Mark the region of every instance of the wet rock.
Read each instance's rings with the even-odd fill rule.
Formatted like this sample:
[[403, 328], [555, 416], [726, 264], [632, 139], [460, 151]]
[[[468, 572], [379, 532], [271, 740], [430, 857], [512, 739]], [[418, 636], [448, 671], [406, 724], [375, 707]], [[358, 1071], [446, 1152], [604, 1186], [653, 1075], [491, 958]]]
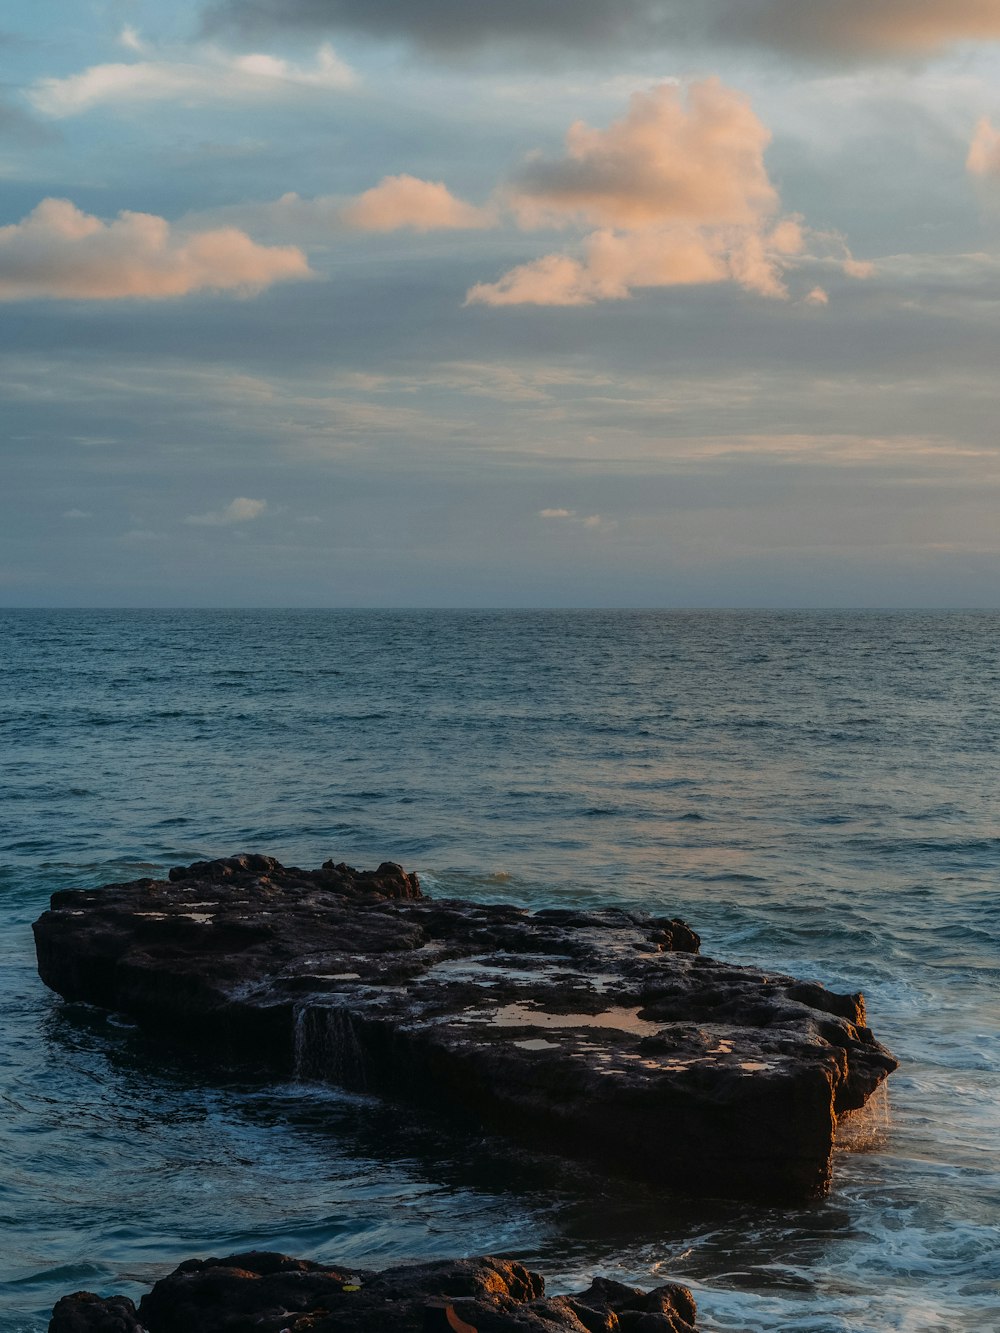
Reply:
[[516, 906], [426, 898], [414, 877], [390, 862], [369, 873], [328, 861], [316, 872], [284, 867], [270, 857], [245, 855], [173, 870], [168, 881], [144, 880], [56, 894], [35, 929], [40, 976], [61, 995], [126, 1013], [175, 1042], [250, 1058], [267, 1071], [456, 1108], [486, 1124], [684, 1191], [775, 1199], [802, 1199], [828, 1188], [837, 1116], [859, 1109], [897, 1063], [867, 1028], [863, 997], [833, 994], [817, 984], [700, 956], [698, 936], [682, 921], [616, 909], [530, 912]]
[[53, 1310], [53, 1315], [49, 1325], [49, 1333], [144, 1333], [134, 1304], [129, 1298], [122, 1296], [102, 1298], [92, 1293], [82, 1291], [60, 1298]]
[[[48, 1333], [130, 1333], [141, 1328], [148, 1333], [439, 1333], [614, 1333], [694, 1333], [696, 1310], [690, 1291], [672, 1283], [647, 1292], [598, 1277], [585, 1293], [546, 1298], [543, 1278], [516, 1262], [488, 1257], [437, 1262], [372, 1272], [308, 1262], [269, 1252], [251, 1252], [183, 1263], [141, 1300], [136, 1323], [133, 1303], [121, 1297], [102, 1299], [82, 1292], [58, 1302]], [[79, 1309], [94, 1316], [91, 1323], [69, 1323]], [[132, 1324], [116, 1323], [118, 1307], [131, 1311]]]

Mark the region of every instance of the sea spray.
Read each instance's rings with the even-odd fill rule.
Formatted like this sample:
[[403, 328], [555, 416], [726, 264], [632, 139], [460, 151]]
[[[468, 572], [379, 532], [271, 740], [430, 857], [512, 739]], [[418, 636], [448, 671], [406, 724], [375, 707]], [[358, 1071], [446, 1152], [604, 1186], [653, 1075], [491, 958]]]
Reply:
[[877, 1087], [863, 1107], [842, 1114], [838, 1117], [835, 1146], [844, 1151], [859, 1153], [879, 1150], [886, 1145], [890, 1124], [890, 1110], [889, 1091], [886, 1082]]

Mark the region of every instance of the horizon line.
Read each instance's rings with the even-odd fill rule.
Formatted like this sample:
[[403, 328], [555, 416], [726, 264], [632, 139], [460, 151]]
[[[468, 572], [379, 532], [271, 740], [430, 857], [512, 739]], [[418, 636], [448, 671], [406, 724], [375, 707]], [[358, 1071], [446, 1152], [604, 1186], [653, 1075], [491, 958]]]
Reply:
[[736, 613], [790, 613], [801, 614], [824, 613], [914, 613], [969, 612], [1000, 613], [1000, 605], [938, 605], [858, 605], [844, 604], [736, 605], [732, 604], [680, 605], [526, 605], [508, 604], [484, 605], [462, 604], [398, 605], [324, 605], [248, 604], [188, 605], [184, 604], [54, 605], [0, 605], [0, 612], [211, 612], [366, 613], [560, 613], [652, 613], [669, 614], [723, 612]]

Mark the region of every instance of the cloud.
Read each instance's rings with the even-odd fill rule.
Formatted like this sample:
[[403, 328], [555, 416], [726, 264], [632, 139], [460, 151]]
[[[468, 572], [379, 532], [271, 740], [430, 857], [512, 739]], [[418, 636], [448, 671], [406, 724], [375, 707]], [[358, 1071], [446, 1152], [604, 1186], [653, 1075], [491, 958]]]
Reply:
[[62, 517], [69, 520], [86, 520], [93, 517], [93, 513], [77, 508], [73, 508], [63, 512]]
[[850, 253], [845, 244], [842, 244], [842, 251], [841, 266], [844, 273], [851, 278], [864, 280], [873, 277], [876, 271], [876, 265], [869, 261], [861, 261], [854, 258]]
[[771, 136], [744, 96], [713, 78], [692, 84], [686, 93], [669, 83], [632, 97], [627, 114], [604, 131], [576, 122], [568, 132], [564, 157], [531, 159], [509, 186], [507, 202], [523, 227], [594, 225], [600, 227], [584, 239], [582, 257], [554, 253], [515, 268], [493, 283], [478, 283], [467, 294], [467, 302], [498, 306], [520, 304], [574, 306], [627, 297], [633, 289], [731, 281], [759, 294], [779, 298], [788, 295], [782, 275], [787, 260], [805, 249], [804, 231], [798, 217], [776, 217], [781, 202], [765, 166], [764, 153]]
[[[460, 51], [490, 43], [520, 43], [526, 39], [579, 46], [619, 43], [661, 26], [655, 16], [663, 0], [573, 0], [571, 16], [567, 14], [566, 0], [492, 0], [488, 3], [471, 3], [467, 0], [211, 0], [206, 8], [206, 26], [210, 32], [233, 27], [242, 30], [298, 29], [308, 31], [351, 30], [378, 38], [401, 39], [438, 52]], [[676, 0], [667, 0], [668, 9]]]
[[466, 304], [574, 307], [628, 298], [636, 288], [734, 282], [748, 291], [778, 300], [789, 297], [785, 276], [796, 264], [834, 265], [853, 278], [870, 277], [873, 266], [853, 258], [842, 236], [807, 228], [799, 215], [782, 215], [780, 197], [768, 173], [764, 155], [772, 137], [745, 95], [712, 77], [682, 87], [670, 81], [633, 95], [625, 115], [603, 130], [577, 120], [567, 131], [565, 153], [556, 157], [534, 154], [493, 191], [485, 207], [455, 197], [445, 183], [403, 174], [388, 177], [351, 200], [324, 195], [308, 200], [292, 192], [268, 203], [232, 206], [198, 220], [229, 218], [247, 227], [322, 244], [331, 234], [347, 229], [375, 232], [479, 229], [512, 224], [523, 230], [583, 231], [572, 252], [552, 253], [519, 265], [492, 281], [475, 283], [466, 293]]
[[606, 520], [599, 514], [592, 514], [580, 517], [574, 509], [550, 508], [538, 511], [538, 517], [548, 520], [560, 520], [567, 521], [572, 525], [577, 527], [581, 526], [590, 530], [606, 529], [611, 530], [617, 526], [616, 522]]
[[600, 301], [628, 299], [637, 288], [682, 286], [733, 281], [748, 291], [776, 300], [789, 297], [783, 267], [791, 252], [776, 244], [774, 233], [687, 232], [673, 228], [621, 233], [601, 231], [584, 239], [582, 260], [563, 254], [551, 254], [508, 271], [495, 282], [476, 284], [468, 290], [465, 303], [498, 306], [528, 305], [565, 307], [588, 306]]
[[220, 510], [198, 515], [190, 516], [184, 520], [188, 525], [205, 526], [229, 526], [255, 520], [266, 511], [267, 501], [245, 497], [236, 497]]
[[[327, 44], [319, 48], [314, 66], [306, 68], [267, 54], [235, 55], [209, 47], [198, 51], [194, 60], [149, 59], [93, 66], [64, 78], [40, 78], [26, 93], [35, 110], [53, 118], [67, 118], [98, 107], [167, 101], [193, 106], [216, 101], [256, 101], [295, 94], [304, 90], [343, 91], [356, 85], [356, 75]], [[142, 51], [141, 44], [131, 49]]]
[[138, 31], [130, 25], [124, 25], [120, 31], [117, 39], [119, 45], [138, 54], [147, 55], [150, 47], [141, 37]]
[[960, 42], [1000, 41], [1000, 6], [993, 0], [819, 0], [748, 0], [728, 0], [716, 29], [720, 32], [725, 18], [734, 37], [781, 50], [812, 56], [880, 57], [932, 55]]
[[985, 116], [979, 120], [970, 145], [966, 163], [969, 173], [983, 177], [1000, 176], [1000, 132], [994, 128], [989, 118]]
[[627, 114], [604, 131], [577, 121], [567, 131], [565, 155], [557, 159], [537, 158], [528, 162], [514, 182], [512, 203], [529, 225], [576, 220], [602, 226], [630, 227], [667, 220], [743, 224], [775, 210], [778, 199], [762, 158], [772, 136], [755, 114], [747, 98], [712, 78], [690, 85], [686, 100], [679, 86], [667, 83], [632, 96]]
[[327, 245], [332, 235], [346, 231], [382, 233], [406, 229], [421, 233], [444, 230], [480, 230], [497, 224], [501, 220], [496, 206], [479, 207], [454, 196], [444, 183], [423, 180], [408, 174], [385, 177], [376, 185], [356, 196], [321, 195], [310, 198], [289, 191], [275, 200], [229, 205], [190, 215], [192, 225], [218, 225], [221, 221], [274, 237], [293, 238], [303, 245]]
[[420, 232], [445, 229], [476, 229], [491, 225], [495, 218], [490, 210], [476, 207], [455, 197], [443, 183], [426, 181], [407, 174], [384, 177], [379, 184], [356, 197], [342, 209], [341, 218], [346, 225], [359, 230], [381, 232], [410, 228]]
[[445, 57], [478, 48], [516, 46], [529, 53], [589, 50], [602, 55], [611, 47], [639, 49], [722, 45], [761, 47], [820, 60], [904, 57], [937, 53], [959, 42], [1000, 40], [1000, 7], [995, 0], [696, 0], [575, 0], [569, 7], [565, 0], [492, 0], [488, 3], [471, 3], [467, 0], [209, 0], [205, 25], [211, 30], [234, 27], [243, 30], [355, 31], [378, 39], [402, 40]]
[[46, 198], [21, 222], [0, 228], [0, 302], [43, 298], [97, 300], [176, 297], [200, 290], [260, 290], [274, 283], [312, 276], [305, 255], [297, 247], [260, 245], [234, 227], [185, 233], [156, 215], [123, 211], [110, 223], [80, 211], [70, 200]]
[[248, 226], [319, 241], [344, 228], [366, 231], [481, 229], [512, 222], [523, 230], [574, 230], [585, 233], [572, 253], [550, 253], [513, 268], [494, 281], [474, 284], [466, 294], [466, 304], [576, 306], [627, 298], [637, 288], [734, 282], [748, 291], [779, 300], [788, 297], [785, 274], [815, 242], [823, 252], [820, 263], [835, 263], [852, 277], [870, 276], [872, 267], [854, 259], [841, 236], [808, 229], [798, 215], [781, 215], [781, 201], [764, 162], [771, 136], [744, 95], [711, 77], [684, 88], [670, 82], [633, 95], [626, 114], [604, 130], [576, 121], [567, 132], [565, 153], [555, 158], [534, 154], [480, 207], [454, 196], [445, 184], [405, 174], [390, 176], [351, 200], [322, 196], [309, 200], [290, 193], [271, 203], [240, 206], [222, 212]]

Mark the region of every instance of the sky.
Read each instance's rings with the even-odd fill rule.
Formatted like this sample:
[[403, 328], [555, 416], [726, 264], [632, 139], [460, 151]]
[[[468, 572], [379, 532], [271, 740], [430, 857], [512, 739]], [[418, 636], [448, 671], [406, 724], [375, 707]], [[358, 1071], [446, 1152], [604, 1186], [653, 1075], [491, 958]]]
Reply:
[[5, 0], [0, 26], [0, 606], [768, 606], [1000, 606], [1000, 0], [307, 0]]

